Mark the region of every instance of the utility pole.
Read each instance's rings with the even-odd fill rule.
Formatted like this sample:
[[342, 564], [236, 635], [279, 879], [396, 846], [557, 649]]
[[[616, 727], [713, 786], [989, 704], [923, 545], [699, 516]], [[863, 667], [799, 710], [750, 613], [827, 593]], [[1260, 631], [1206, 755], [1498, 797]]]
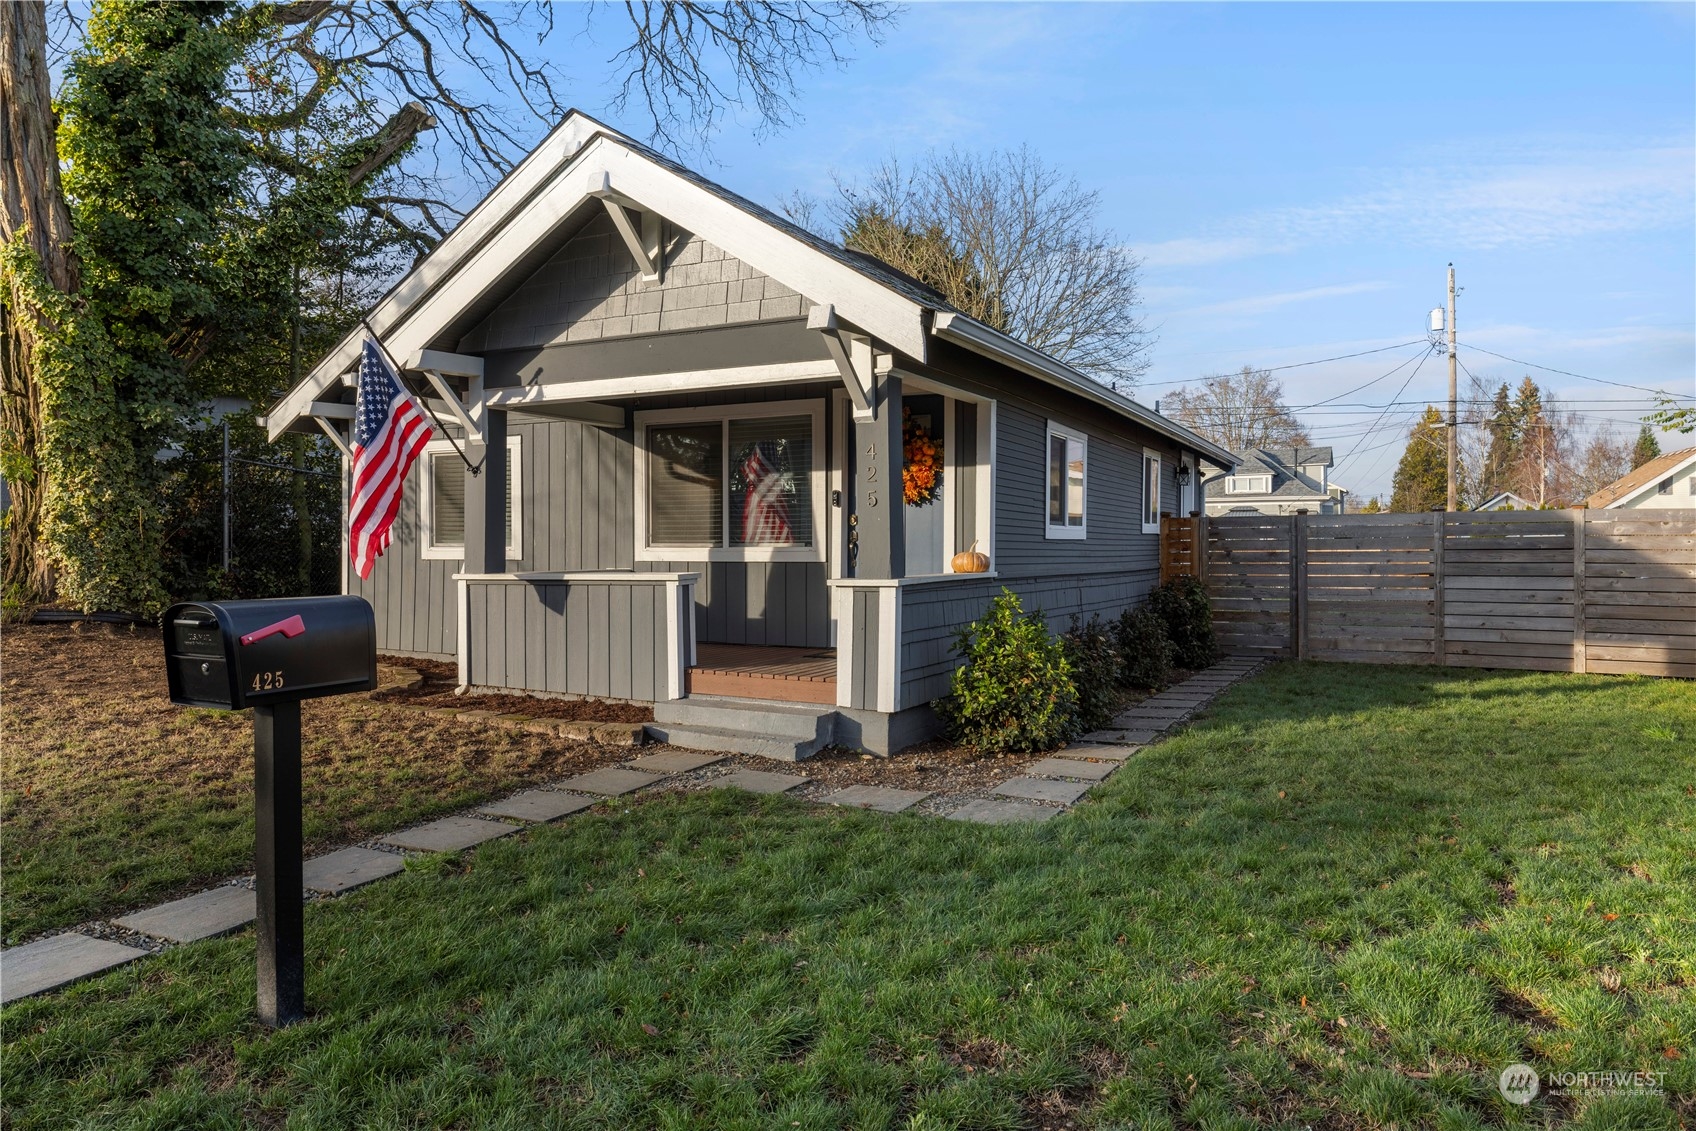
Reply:
[[1456, 298], [1455, 272], [1451, 262], [1448, 269], [1447, 331], [1448, 335], [1448, 420], [1446, 452], [1447, 456], [1447, 498], [1446, 509], [1451, 512], [1458, 511], [1457, 468], [1457, 452], [1458, 430], [1457, 401]]

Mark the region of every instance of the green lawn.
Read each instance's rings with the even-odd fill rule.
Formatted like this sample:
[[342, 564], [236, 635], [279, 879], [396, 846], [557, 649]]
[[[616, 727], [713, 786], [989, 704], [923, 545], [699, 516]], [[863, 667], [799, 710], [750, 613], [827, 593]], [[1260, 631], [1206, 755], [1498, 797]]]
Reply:
[[[1076, 811], [1038, 827], [996, 829], [824, 809], [737, 794], [671, 795], [529, 833], [308, 910], [310, 1021], [278, 1034], [254, 1026], [251, 935], [186, 948], [5, 1012], [4, 1098], [9, 1126], [238, 1127], [1029, 1127], [1344, 1128], [1530, 1126], [1673, 1129], [1696, 1119], [1696, 688], [1648, 679], [1286, 664], [1232, 691], [1200, 724], [1139, 755]], [[1501, 1100], [1495, 1077], [1517, 1059], [1546, 1071], [1663, 1071], [1665, 1096], [1541, 1097], [1525, 1109]]]
[[[167, 701], [158, 632], [42, 626], [7, 626], [0, 661], [5, 671], [0, 700], [0, 933], [7, 946], [38, 933], [161, 901], [251, 870], [254, 834], [251, 714], [177, 708]], [[312, 848], [345, 844], [488, 799], [526, 783], [560, 777], [583, 750], [527, 731], [464, 725], [349, 695], [303, 704], [304, 834]]]

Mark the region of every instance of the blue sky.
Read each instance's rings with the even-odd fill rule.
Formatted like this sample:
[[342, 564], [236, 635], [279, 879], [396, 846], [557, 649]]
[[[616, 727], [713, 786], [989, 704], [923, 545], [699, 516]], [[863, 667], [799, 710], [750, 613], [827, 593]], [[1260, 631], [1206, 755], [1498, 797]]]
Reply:
[[[881, 47], [859, 44], [848, 67], [807, 76], [796, 104], [804, 122], [772, 138], [731, 117], [713, 140], [704, 173], [768, 205], [797, 189], [828, 197], [833, 176], [936, 147], [986, 148], [1027, 144], [1101, 194], [1103, 221], [1143, 258], [1147, 321], [1159, 338], [1138, 398], [1151, 402], [1178, 384], [1245, 365], [1285, 366], [1424, 339], [1426, 311], [1442, 303], [1448, 262], [1459, 272], [1461, 361], [1492, 384], [1531, 373], [1592, 423], [1635, 433], [1648, 395], [1535, 370], [1481, 353], [1481, 349], [1580, 374], [1688, 395], [1696, 391], [1696, 4], [1013, 4], [920, 3], [908, 7]], [[1434, 354], [1414, 373], [1419, 344], [1326, 364], [1280, 370], [1288, 401], [1300, 409], [1381, 377], [1363, 391], [1301, 415], [1340, 458], [1334, 478], [1361, 495], [1386, 492], [1408, 427], [1424, 402], [1446, 398], [1446, 362]], [[641, 137], [642, 122], [607, 111], [591, 60], [610, 54], [588, 37], [555, 39], [578, 104]]]

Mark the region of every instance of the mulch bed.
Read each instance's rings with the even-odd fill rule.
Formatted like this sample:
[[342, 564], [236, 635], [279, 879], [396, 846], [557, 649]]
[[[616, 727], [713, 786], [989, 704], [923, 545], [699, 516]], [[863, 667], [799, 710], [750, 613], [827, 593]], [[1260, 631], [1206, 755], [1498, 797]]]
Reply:
[[417, 670], [423, 678], [423, 686], [417, 689], [389, 688], [373, 693], [372, 699], [379, 702], [393, 702], [422, 707], [442, 707], [463, 710], [479, 710], [566, 721], [645, 723], [653, 721], [652, 709], [648, 705], [589, 699], [571, 699], [509, 694], [454, 695], [458, 669], [451, 663], [409, 657], [379, 656], [380, 663]]

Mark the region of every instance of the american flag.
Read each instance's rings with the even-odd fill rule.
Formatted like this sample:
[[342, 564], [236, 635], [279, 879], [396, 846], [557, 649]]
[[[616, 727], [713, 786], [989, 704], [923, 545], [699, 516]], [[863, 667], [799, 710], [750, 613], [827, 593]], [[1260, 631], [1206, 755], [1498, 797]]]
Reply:
[[794, 540], [786, 504], [783, 498], [783, 482], [775, 461], [765, 450], [773, 446], [767, 441], [759, 441], [751, 445], [743, 460], [742, 469], [745, 491], [742, 519], [742, 545], [787, 544]]
[[399, 509], [403, 482], [411, 466], [433, 434], [415, 399], [404, 387], [374, 341], [365, 340], [358, 379], [353, 435], [352, 488], [349, 529], [351, 559], [360, 578], [368, 580], [376, 560], [391, 543], [391, 527]]

